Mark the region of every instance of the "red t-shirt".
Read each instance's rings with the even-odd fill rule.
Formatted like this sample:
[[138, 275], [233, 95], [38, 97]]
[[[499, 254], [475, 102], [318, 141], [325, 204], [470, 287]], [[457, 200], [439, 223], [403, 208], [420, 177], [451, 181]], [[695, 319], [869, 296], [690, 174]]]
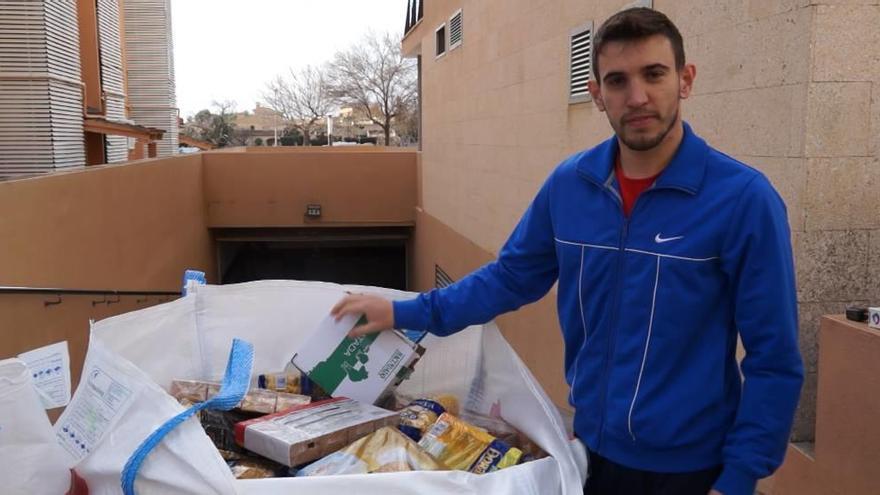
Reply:
[[623, 172], [619, 159], [616, 160], [615, 169], [616, 178], [618, 182], [623, 203], [624, 213], [628, 218], [636, 201], [640, 194], [651, 186], [659, 174], [646, 178], [634, 179], [626, 177]]

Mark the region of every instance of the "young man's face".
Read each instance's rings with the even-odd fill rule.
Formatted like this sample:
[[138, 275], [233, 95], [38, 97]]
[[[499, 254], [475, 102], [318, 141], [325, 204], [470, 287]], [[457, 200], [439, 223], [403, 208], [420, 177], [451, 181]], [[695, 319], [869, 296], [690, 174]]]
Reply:
[[676, 70], [675, 58], [671, 42], [665, 36], [655, 35], [641, 40], [612, 42], [607, 43], [598, 55], [599, 81], [590, 81], [590, 91], [598, 108], [607, 113], [609, 121], [620, 141], [629, 148], [636, 151], [647, 151], [659, 145], [680, 120], [680, 100], [689, 97], [695, 73], [694, 65], [687, 65], [680, 71]]

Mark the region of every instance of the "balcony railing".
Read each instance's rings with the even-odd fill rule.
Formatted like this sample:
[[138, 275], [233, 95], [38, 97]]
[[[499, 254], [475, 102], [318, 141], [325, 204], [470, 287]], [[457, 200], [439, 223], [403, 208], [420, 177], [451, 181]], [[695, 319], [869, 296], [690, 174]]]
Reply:
[[408, 0], [408, 4], [407, 8], [404, 35], [405, 36], [414, 28], [423, 17], [424, 13], [424, 0]]

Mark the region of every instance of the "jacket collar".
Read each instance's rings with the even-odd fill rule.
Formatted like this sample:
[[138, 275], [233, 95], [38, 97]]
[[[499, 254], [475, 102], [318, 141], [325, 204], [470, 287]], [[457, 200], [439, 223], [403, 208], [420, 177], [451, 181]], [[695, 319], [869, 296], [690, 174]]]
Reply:
[[[704, 140], [695, 134], [687, 123], [683, 122], [683, 139], [671, 161], [658, 177], [653, 188], [665, 188], [682, 190], [691, 194], [697, 194], [702, 185], [706, 170], [708, 156], [710, 148]], [[615, 135], [583, 154], [577, 165], [577, 170], [584, 177], [600, 186], [605, 186], [615, 182], [614, 173], [614, 165], [618, 152], [619, 143]]]

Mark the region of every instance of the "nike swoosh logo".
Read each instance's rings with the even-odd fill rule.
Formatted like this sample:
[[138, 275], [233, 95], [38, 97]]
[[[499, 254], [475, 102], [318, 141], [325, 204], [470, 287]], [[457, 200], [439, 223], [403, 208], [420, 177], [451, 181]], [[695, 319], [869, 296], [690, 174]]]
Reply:
[[682, 239], [685, 236], [679, 236], [673, 237], [663, 238], [659, 232], [655, 237], [655, 242], [659, 244], [668, 242]]

